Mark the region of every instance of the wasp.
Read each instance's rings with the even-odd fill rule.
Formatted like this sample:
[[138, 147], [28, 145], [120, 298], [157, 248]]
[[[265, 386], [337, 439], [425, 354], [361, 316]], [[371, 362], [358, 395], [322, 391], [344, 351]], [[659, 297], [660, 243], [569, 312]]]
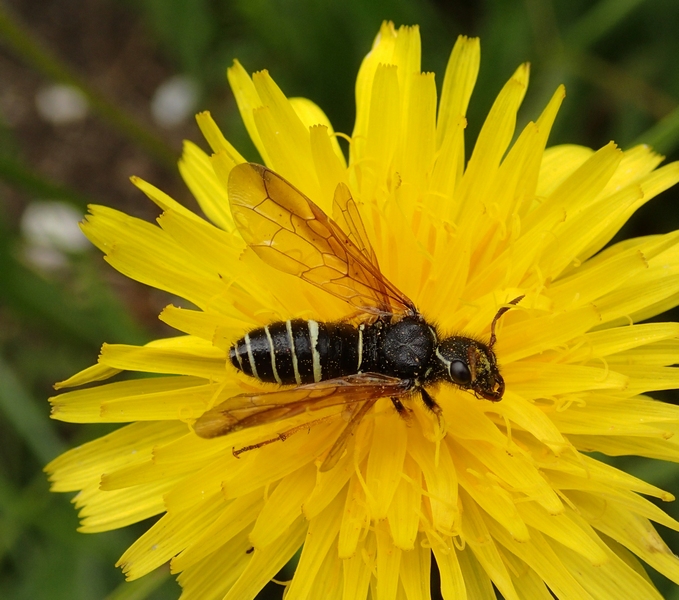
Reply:
[[[335, 190], [333, 210], [338, 220], [332, 220], [313, 202], [274, 171], [250, 162], [236, 166], [229, 175], [228, 190], [233, 217], [247, 244], [268, 264], [298, 277], [347, 302], [355, 310], [355, 318], [339, 322], [294, 319], [277, 322], [251, 330], [230, 347], [229, 360], [235, 368], [256, 379], [282, 386], [280, 390], [237, 395], [208, 410], [193, 425], [198, 436], [211, 438], [332, 406], [347, 406], [352, 416], [325, 458], [320, 470], [330, 470], [342, 455], [347, 442], [371, 407], [381, 398], [390, 398], [397, 412], [407, 418], [406, 397], [417, 396], [438, 416], [442, 411], [427, 388], [444, 381], [494, 403], [502, 399], [505, 387], [494, 352], [496, 323], [505, 312], [524, 297], [520, 296], [499, 309], [492, 322], [489, 343], [460, 335], [442, 338], [434, 325], [426, 321], [413, 303], [381, 273], [378, 261], [349, 188], [341, 182]], [[275, 440], [269, 440], [240, 450], [256, 448]], [[285, 433], [274, 439], [285, 439]]]

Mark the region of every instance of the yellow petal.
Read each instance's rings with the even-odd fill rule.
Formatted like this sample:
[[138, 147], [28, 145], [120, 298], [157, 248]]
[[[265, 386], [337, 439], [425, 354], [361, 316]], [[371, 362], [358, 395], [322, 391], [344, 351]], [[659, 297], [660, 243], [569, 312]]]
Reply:
[[373, 437], [372, 446], [368, 456], [366, 478], [366, 493], [372, 519], [385, 519], [400, 479], [407, 447], [407, 431], [405, 421], [394, 411], [390, 411], [376, 415]]
[[549, 389], [549, 395], [570, 393], [587, 390], [608, 389], [624, 390], [629, 383], [627, 377], [607, 369], [572, 365], [561, 365], [537, 362], [522, 361], [508, 365], [504, 371], [504, 377], [508, 388], [527, 399], [543, 396]]
[[575, 447], [582, 451], [589, 452], [601, 452], [610, 456], [638, 455], [667, 461], [679, 462], [679, 447], [673, 439], [666, 440], [666, 436], [658, 436], [658, 439], [651, 439], [636, 437], [621, 436], [611, 437], [597, 435], [593, 436], [570, 434], [569, 439]]
[[183, 154], [179, 162], [179, 170], [182, 177], [208, 218], [219, 227], [230, 232], [234, 230], [234, 224], [230, 212], [226, 190], [217, 178], [211, 165], [209, 157], [199, 148], [190, 142], [185, 141]]
[[[441, 593], [444, 599], [457, 599], [464, 600], [468, 597], [466, 580], [462, 571], [458, 558], [459, 554], [456, 550], [450, 538], [436, 539], [432, 538], [429, 532], [427, 532], [428, 540], [434, 554], [439, 571], [441, 580]], [[471, 586], [475, 588], [475, 581], [470, 581]]]
[[406, 203], [406, 211], [412, 210], [422, 190], [426, 188], [434, 160], [436, 128], [436, 87], [433, 73], [426, 73], [422, 74], [418, 71], [409, 74], [409, 88], [408, 105], [404, 110], [403, 130], [400, 139], [400, 147], [395, 166], [402, 178], [401, 193], [406, 192], [413, 200], [401, 200]]
[[376, 590], [377, 588], [376, 600], [395, 600], [399, 582], [399, 575], [402, 551], [393, 545], [385, 522], [380, 520], [376, 525], [375, 535], [377, 542], [376, 576], [377, 580]]
[[363, 598], [367, 596], [368, 589], [371, 575], [371, 570], [375, 568], [376, 552], [377, 552], [375, 534], [369, 533], [364, 540], [360, 540], [356, 553], [351, 557], [343, 560], [344, 599], [349, 600], [355, 598]]
[[[201, 340], [202, 344], [196, 344], [191, 347], [166, 349], [116, 344], [104, 344], [100, 358], [103, 363], [115, 368], [126, 370], [184, 375], [189, 375], [206, 379], [221, 379], [225, 373], [225, 359], [223, 351]], [[196, 341], [201, 338], [191, 338]]]
[[350, 149], [350, 163], [355, 164], [362, 160], [367, 137], [372, 94], [376, 70], [380, 64], [391, 64], [397, 35], [393, 23], [384, 21], [381, 26], [379, 33], [376, 37], [371, 50], [363, 60], [356, 80], [356, 117], [354, 129], [352, 135], [352, 143]]
[[273, 492], [268, 498], [258, 517], [250, 534], [250, 539], [254, 548], [261, 548], [271, 543], [286, 531], [291, 524], [302, 512], [302, 504], [314, 486], [316, 475], [316, 469], [314, 465], [309, 465], [288, 475], [280, 481]]
[[554, 597], [550, 592], [545, 584], [537, 573], [524, 562], [511, 553], [504, 553], [503, 556], [508, 565], [514, 586], [520, 598], [526, 598], [532, 600], [552, 600]]
[[379, 182], [385, 179], [397, 146], [400, 128], [400, 97], [397, 68], [392, 65], [379, 65], [375, 74], [366, 133], [364, 156], [360, 163], [355, 163], [356, 176], [360, 184], [361, 197], [365, 202], [370, 200], [378, 193], [384, 191], [376, 189]]
[[431, 509], [433, 524], [436, 530], [451, 532], [455, 521], [458, 516], [457, 499], [458, 485], [456, 468], [447, 445], [443, 443], [435, 444], [425, 439], [421, 432], [417, 431], [418, 428], [413, 427], [408, 432], [408, 452], [422, 471], [426, 483], [427, 495]]
[[486, 526], [484, 516], [474, 501], [462, 490], [460, 497], [462, 504], [462, 534], [467, 545], [505, 599], [510, 600], [519, 600], [506, 567], [496, 546]]
[[319, 194], [318, 183], [313, 174], [313, 161], [311, 155], [308, 127], [304, 126], [288, 100], [266, 71], [253, 74], [253, 83], [264, 106], [254, 111], [254, 120], [268, 157], [268, 164], [278, 173], [288, 180], [310, 198], [317, 198]]
[[[593, 565], [584, 557], [570, 549], [564, 547], [556, 542], [550, 541], [550, 545], [554, 548], [563, 564], [586, 589], [596, 598], [603, 598], [612, 600], [623, 597], [638, 598], [649, 598], [660, 600], [661, 596], [649, 581], [640, 575], [614, 554], [600, 541], [601, 548], [608, 550], [608, 560], [600, 565]], [[577, 514], [573, 513], [572, 519], [579, 519]], [[595, 537], [594, 531], [590, 534]]]
[[[415, 545], [414, 549], [401, 554], [400, 573], [400, 577], [405, 593], [407, 600], [427, 600], [431, 599], [430, 590], [431, 550], [420, 543]], [[420, 535], [420, 542], [424, 539], [424, 535]]]
[[65, 388], [81, 386], [87, 383], [90, 383], [107, 379], [121, 372], [120, 370], [111, 368], [107, 366], [99, 364], [94, 365], [86, 368], [63, 381], [54, 384], [54, 389], [59, 390]]
[[638, 208], [653, 198], [661, 192], [674, 185], [679, 179], [679, 163], [671, 163], [638, 180], [643, 196], [639, 201], [627, 206], [622, 210], [609, 216], [606, 221], [607, 225], [580, 254], [579, 258], [581, 259], [591, 256], [609, 242], [622, 226]]
[[349, 483], [348, 487], [339, 530], [338, 549], [338, 556], [343, 559], [350, 558], [355, 555], [361, 538], [361, 534], [368, 526], [370, 522], [370, 516], [366, 499], [365, 490], [362, 483], [358, 477], [353, 477]]
[[255, 549], [252, 553], [252, 557], [241, 575], [224, 597], [224, 600], [240, 600], [244, 598], [254, 597], [276, 574], [290, 559], [302, 544], [308, 527], [307, 523], [301, 517], [290, 527], [287, 532], [270, 545], [262, 549]]
[[[236, 59], [233, 64], [227, 71], [227, 77], [238, 106], [240, 113], [249, 135], [265, 164], [270, 164], [269, 158], [256, 126], [254, 118], [254, 111], [262, 106], [262, 102], [252, 80], [240, 63]], [[230, 152], [224, 152], [231, 164], [235, 163], [234, 159]]]
[[249, 527], [256, 518], [264, 503], [263, 490], [257, 490], [231, 501], [221, 513], [192, 539], [185, 549], [171, 560], [171, 571], [175, 573], [184, 571], [208, 557], [227, 545], [233, 539], [238, 541], [244, 537], [247, 543], [246, 547], [251, 546], [249, 539]]
[[551, 147], [546, 149], [543, 155], [536, 195], [543, 198], [551, 196], [554, 192], [563, 182], [568, 177], [583, 165], [594, 153], [592, 149], [572, 144], [565, 144]]
[[[139, 461], [143, 461], [150, 456], [155, 446], [178, 438], [186, 433], [186, 426], [181, 423], [135, 423], [121, 428], [107, 435], [72, 449], [53, 460], [44, 469], [49, 475], [53, 491], [74, 491], [93, 484], [98, 485], [102, 473]], [[122, 382], [111, 385], [120, 386], [134, 382]]]
[[536, 572], [545, 582], [557, 597], [572, 598], [578, 598], [584, 600], [599, 600], [590, 594], [578, 582], [570, 571], [561, 562], [559, 556], [545, 540], [540, 532], [532, 530], [530, 534], [531, 544], [520, 543], [513, 539], [509, 533], [500, 526], [492, 521], [488, 521], [487, 525], [494, 538], [508, 550], [533, 568]]
[[608, 260], [603, 260], [591, 265], [589, 260], [571, 271], [568, 276], [561, 278], [545, 291], [546, 295], [553, 300], [555, 306], [570, 307], [575, 305], [594, 301], [601, 296], [618, 288], [623, 282], [648, 268], [648, 263], [644, 254], [637, 247], [613, 256]]
[[196, 120], [201, 132], [208, 142], [214, 154], [224, 150], [235, 164], [239, 164], [246, 161], [238, 152], [226, 139], [208, 111], [204, 111], [196, 115]]
[[308, 594], [308, 598], [321, 598], [331, 600], [342, 600], [344, 594], [343, 585], [343, 578], [342, 563], [331, 549], [327, 554], [313, 582]]
[[217, 494], [204, 500], [204, 502], [186, 511], [165, 514], [122, 555], [116, 566], [121, 567], [128, 580], [136, 579], [165, 563], [186, 547], [190, 540], [201, 533], [223, 510], [227, 504], [221, 494]]
[[[601, 321], [600, 315], [594, 306], [590, 304], [576, 309], [562, 312], [552, 312], [543, 316], [534, 316], [528, 320], [503, 327], [501, 336], [498, 342], [497, 351], [505, 364], [540, 353], [547, 349], [556, 347], [580, 335], [585, 333]], [[513, 348], [508, 353], [504, 348]]]
[[526, 92], [529, 69], [527, 64], [521, 66], [503, 88], [495, 101], [481, 130], [460, 185], [459, 195], [456, 199], [458, 210], [457, 222], [459, 226], [464, 226], [473, 213], [471, 206], [475, 206], [475, 211], [481, 209], [480, 202], [471, 200], [472, 197], [478, 200], [484, 197], [514, 133], [516, 114]]
[[96, 533], [121, 528], [131, 524], [139, 522], [162, 513], [165, 509], [162, 496], [172, 488], [175, 481], [171, 479], [119, 490], [102, 492], [95, 486], [88, 486], [79, 493], [75, 500], [76, 507], [82, 507], [79, 513], [81, 520], [81, 526], [77, 529], [84, 533]]
[[464, 117], [477, 78], [480, 62], [480, 38], [469, 38], [465, 36], [458, 36], [447, 65], [444, 77], [438, 115], [437, 128], [437, 147], [441, 147], [449, 136], [454, 135], [460, 117]]
[[[348, 179], [343, 159], [338, 156], [333, 143], [334, 139], [331, 135], [331, 131], [326, 126], [318, 125], [310, 128], [310, 137], [311, 151], [320, 188], [320, 197], [316, 199], [316, 203], [328, 213], [335, 210], [332, 204], [338, 183], [348, 184]], [[333, 213], [333, 218], [337, 221], [337, 215]]]
[[570, 517], [570, 513], [556, 515], [550, 514], [537, 504], [531, 503], [517, 503], [517, 510], [527, 525], [534, 528], [585, 557], [592, 565], [599, 566], [605, 563], [607, 559], [607, 554], [578, 523], [573, 521]]
[[324, 127], [327, 132], [333, 153], [339, 162], [342, 168], [346, 169], [346, 161], [339, 145], [338, 140], [331, 123], [327, 116], [319, 106], [306, 98], [295, 97], [289, 99], [290, 104], [297, 115], [304, 125], [310, 130], [317, 127]]
[[485, 407], [485, 412], [498, 414], [508, 419], [526, 431], [530, 432], [535, 438], [557, 453], [568, 445], [558, 429], [551, 420], [540, 408], [510, 390], [507, 390], [502, 402]]
[[[133, 176], [130, 179], [133, 184], [144, 193], [156, 204], [163, 210], [174, 210], [186, 218], [193, 220], [201, 219], [191, 211], [151, 184], [138, 177]], [[93, 214], [101, 213], [111, 215], [115, 214], [114, 211], [101, 207], [92, 206], [88, 206]]]
[[513, 539], [526, 543], [530, 537], [527, 526], [521, 518], [512, 497], [496, 480], [494, 473], [490, 471], [461, 446], [455, 446], [456, 457], [465, 463], [467, 468], [464, 472], [460, 471], [458, 475], [460, 487], [464, 490], [470, 498], [511, 533]]
[[355, 472], [356, 466], [362, 464], [365, 456], [370, 446], [369, 441], [365, 443], [367, 428], [361, 427], [355, 435], [355, 441], [353, 449], [340, 459], [337, 465], [331, 470], [318, 473], [315, 487], [306, 500], [302, 508], [304, 514], [307, 519], [311, 519], [320, 513], [340, 491]]
[[97, 206], [90, 206], [91, 214], [81, 226], [84, 233], [91, 241], [105, 252], [107, 262], [123, 273], [134, 279], [185, 298], [199, 306], [206, 306], [224, 294], [224, 287], [215, 273], [191, 260], [186, 254], [171, 238], [159, 228], [116, 211]]
[[516, 206], [519, 214], [525, 214], [538, 194], [538, 185], [544, 165], [542, 160], [546, 153], [545, 148], [552, 126], [566, 94], [565, 88], [562, 84], [556, 90], [535, 124], [537, 130], [534, 136], [526, 136], [525, 158], [521, 157], [522, 152], [517, 152], [517, 156], [522, 158], [523, 162], [520, 167], [512, 164], [508, 159], [504, 160], [501, 169], [509, 171], [513, 166], [516, 173], [522, 173], [516, 184], [516, 204], [510, 202], [506, 215], [511, 214], [509, 210]]
[[234, 583], [241, 575], [251, 560], [249, 541], [245, 532], [241, 532], [237, 537], [221, 549], [188, 568], [179, 575], [178, 581], [182, 587], [182, 595], [185, 600], [221, 600]]
[[572, 214], [577, 214], [590, 204], [604, 188], [614, 174], [623, 158], [623, 154], [612, 141], [594, 154], [564, 180], [543, 203], [529, 214], [524, 220], [521, 228], [526, 232], [539, 225], [541, 228], [552, 227]]
[[[179, 418], [181, 406], [193, 404], [190, 396], [197, 387], [202, 387], [207, 383], [205, 379], [189, 377], [160, 377], [153, 380], [121, 382], [71, 392], [50, 398], [53, 407], [52, 418], [70, 422], [95, 422], [109, 419], [114, 422], [125, 422], [126, 418], [118, 419], [110, 413], [106, 416], [103, 407], [107, 405], [126, 406], [130, 409], [134, 409], [135, 417], [141, 420], [153, 420], [160, 418], [156, 411], [164, 412], [168, 402], [175, 408], [167, 408], [175, 416], [165, 418]], [[211, 388], [213, 394], [216, 389]], [[144, 403], [148, 400], [149, 404]]]
[[468, 599], [481, 600], [496, 600], [496, 595], [490, 578], [483, 567], [476, 558], [470, 548], [466, 547], [457, 554], [458, 561], [466, 589]]
[[287, 591], [286, 597], [292, 600], [298, 600], [306, 598], [332, 544], [336, 541], [340, 523], [343, 504], [343, 499], [340, 494], [324, 511], [309, 522], [308, 530], [296, 572], [296, 576]]
[[403, 550], [413, 550], [417, 534], [421, 516], [418, 510], [413, 510], [413, 507], [420, 507], [422, 495], [422, 476], [421, 469], [410, 456], [405, 456], [402, 476], [388, 510], [387, 516], [394, 545]]
[[585, 455], [571, 456], [564, 454], [560, 459], [558, 464], [544, 464], [546, 474], [551, 478], [555, 475], [550, 469], [555, 469], [568, 473], [574, 474], [581, 478], [604, 484], [605, 488], [609, 486], [625, 489], [660, 498], [667, 502], [674, 499], [672, 495], [654, 486], [613, 467]]
[[159, 319], [171, 327], [195, 337], [201, 338], [224, 350], [228, 350], [234, 341], [243, 336], [253, 325], [252, 321], [240, 320], [222, 315], [201, 311], [181, 308], [169, 305], [159, 314]]
[[528, 457], [523, 455], [518, 448], [497, 448], [483, 442], [458, 440], [461, 446], [480, 460], [498, 480], [504, 481], [509, 489], [513, 489], [515, 493], [522, 493], [538, 502], [551, 516], [563, 512], [563, 506], [558, 496], [537, 469], [535, 463]]
[[421, 69], [421, 44], [419, 26], [415, 25], [413, 26], [400, 26], [397, 32], [396, 41], [392, 58], [392, 62], [396, 65], [398, 69], [400, 85], [404, 87], [412, 73], [419, 73]]

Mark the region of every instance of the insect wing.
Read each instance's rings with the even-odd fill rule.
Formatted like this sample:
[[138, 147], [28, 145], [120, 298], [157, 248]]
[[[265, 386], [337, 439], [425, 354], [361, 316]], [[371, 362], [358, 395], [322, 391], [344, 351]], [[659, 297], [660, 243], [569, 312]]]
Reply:
[[323, 462], [320, 468], [321, 472], [329, 471], [334, 467], [342, 456], [349, 440], [356, 430], [358, 426], [367, 413], [377, 401], [377, 399], [372, 399], [365, 402], [353, 415], [343, 430], [330, 449]]
[[350, 376], [268, 393], [243, 394], [230, 398], [202, 415], [194, 424], [194, 430], [200, 437], [211, 438], [223, 436], [243, 429], [276, 422], [302, 414], [334, 406], [344, 405], [379, 399], [383, 397], [400, 396], [408, 391], [407, 383], [400, 379], [369, 373]]
[[411, 314], [415, 312], [414, 304], [394, 286], [382, 276], [378, 261], [377, 256], [371, 244], [358, 210], [358, 206], [353, 198], [349, 189], [344, 183], [339, 183], [335, 191], [332, 209], [337, 220], [329, 222], [339, 238], [346, 237], [361, 253], [370, 264], [376, 273], [375, 282], [379, 287], [379, 295], [384, 305], [392, 308], [387, 312], [396, 313], [407, 313]]
[[[371, 262], [374, 256], [362, 224], [358, 227], [357, 222], [360, 218], [354, 204], [348, 214], [354, 226], [351, 234], [362, 244], [363, 250], [350, 240], [348, 235], [315, 204], [284, 179], [265, 167], [250, 162], [235, 166], [229, 177], [228, 189], [232, 212], [243, 238], [263, 260], [273, 267], [301, 278], [340, 298], [358, 309], [369, 312], [413, 314], [415, 310], [414, 304], [382, 276], [376, 263]], [[349, 191], [340, 191], [340, 203], [345, 202]]]
[[335, 191], [333, 202], [333, 216], [336, 226], [337, 224], [349, 239], [361, 252], [372, 265], [379, 271], [379, 266], [377, 257], [372, 247], [356, 204], [347, 185], [343, 183], [339, 183]]

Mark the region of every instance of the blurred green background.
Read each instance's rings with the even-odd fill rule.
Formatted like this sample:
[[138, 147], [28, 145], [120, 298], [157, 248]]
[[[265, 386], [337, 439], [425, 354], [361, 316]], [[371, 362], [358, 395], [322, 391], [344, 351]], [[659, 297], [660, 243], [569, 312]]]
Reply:
[[[77, 518], [67, 496], [50, 494], [41, 467], [60, 452], [110, 430], [103, 426], [71, 426], [49, 420], [46, 400], [54, 383], [93, 363], [103, 341], [136, 343], [171, 334], [155, 317], [171, 298], [121, 277], [104, 264], [99, 254], [69, 232], [88, 202], [106, 204], [150, 220], [157, 216], [154, 207], [127, 180], [132, 173], [145, 178], [190, 207], [197, 208], [175, 170], [183, 138], [189, 138], [207, 149], [189, 113], [209, 109], [228, 137], [250, 160], [257, 158], [243, 128], [225, 78], [225, 69], [236, 56], [249, 72], [267, 67], [286, 94], [307, 96], [323, 107], [339, 131], [351, 133], [354, 112], [353, 88], [356, 71], [383, 19], [421, 26], [424, 69], [437, 72], [439, 86], [453, 41], [460, 33], [482, 37], [482, 66], [469, 114], [469, 140], [473, 140], [498, 90], [520, 62], [532, 62], [531, 84], [521, 115], [521, 125], [537, 115], [559, 82], [565, 82], [568, 94], [549, 143], [573, 142], [597, 148], [613, 139], [623, 147], [648, 142], [670, 159], [679, 159], [679, 3], [675, 0], [487, 0], [483, 1], [345, 0], [18, 0], [0, 2], [0, 599], [155, 599], [179, 597], [178, 585], [162, 570], [128, 585], [112, 564], [149, 523], [95, 536], [76, 533]], [[643, 208], [623, 232], [624, 237], [679, 229], [679, 190], [673, 189]], [[679, 496], [679, 469], [673, 464], [622, 458], [615, 463]], [[651, 572], [665, 598], [679, 598], [675, 585]], [[679, 535], [662, 531], [669, 545], [679, 552]], [[271, 584], [261, 597], [280, 597], [281, 588]], [[677, 505], [662, 506], [678, 519]], [[669, 392], [663, 399], [676, 402], [677, 396]]]

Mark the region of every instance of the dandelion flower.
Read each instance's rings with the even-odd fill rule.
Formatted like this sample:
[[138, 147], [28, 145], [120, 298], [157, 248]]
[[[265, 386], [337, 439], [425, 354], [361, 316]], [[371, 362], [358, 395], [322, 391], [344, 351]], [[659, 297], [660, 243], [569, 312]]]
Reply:
[[560, 86], [536, 121], [528, 124], [513, 142], [517, 113], [528, 84], [528, 65], [520, 66], [499, 93], [467, 161], [464, 150], [465, 114], [479, 68], [479, 41], [460, 37], [450, 57], [438, 102], [434, 74], [421, 72], [419, 29], [384, 24], [360, 69], [356, 86], [357, 115], [347, 160], [322, 109], [303, 98], [287, 98], [265, 70], [249, 76], [238, 62], [227, 71], [243, 120], [263, 162], [331, 216], [337, 188], [350, 190], [383, 273], [439, 331], [487, 342], [497, 310], [519, 296], [524, 298], [498, 321], [495, 352], [506, 386], [502, 400], [494, 403], [445, 382], [431, 390], [442, 412], [438, 417], [416, 397], [403, 399], [410, 418], [401, 417], [388, 397], [376, 401], [364, 415], [332, 469], [320, 467], [346, 423], [347, 407], [329, 405], [206, 440], [196, 434], [194, 424], [205, 412], [236, 395], [278, 389], [232, 368], [228, 349], [249, 330], [296, 318], [330, 322], [346, 319], [356, 308], [263, 260], [244, 240], [248, 225], [229, 209], [229, 174], [244, 160], [205, 112], [197, 120], [213, 152], [212, 156], [187, 141], [179, 171], [211, 222], [196, 216], [146, 181], [132, 180], [163, 211], [155, 225], [94, 205], [82, 229], [115, 269], [134, 279], [188, 300], [195, 308], [166, 307], [159, 318], [183, 334], [140, 346], [104, 344], [98, 363], [57, 386], [65, 389], [104, 380], [124, 371], [158, 374], [64, 392], [53, 399], [53, 417], [64, 421], [129, 423], [111, 434], [67, 452], [47, 466], [55, 491], [75, 492], [84, 532], [100, 532], [159, 515], [157, 522], [118, 560], [128, 579], [135, 579], [168, 562], [183, 588], [182, 598], [251, 599], [302, 548], [286, 599], [429, 598], [431, 558], [439, 568], [443, 598], [494, 598], [494, 586], [506, 600], [545, 598], [579, 599], [660, 598], [642, 567], [642, 561], [679, 584], [679, 560], [661, 540], [652, 522], [679, 530], [679, 524], [643, 496], [672, 500], [671, 494], [595, 459], [591, 452], [679, 461], [679, 410], [645, 394], [679, 386], [679, 323], [639, 323], [679, 303], [679, 231], [606, 245], [636, 209], [679, 180], [679, 163], [659, 167], [662, 158], [643, 145], [623, 151], [611, 143], [596, 151], [573, 145], [546, 148], [549, 131], [566, 92]]

